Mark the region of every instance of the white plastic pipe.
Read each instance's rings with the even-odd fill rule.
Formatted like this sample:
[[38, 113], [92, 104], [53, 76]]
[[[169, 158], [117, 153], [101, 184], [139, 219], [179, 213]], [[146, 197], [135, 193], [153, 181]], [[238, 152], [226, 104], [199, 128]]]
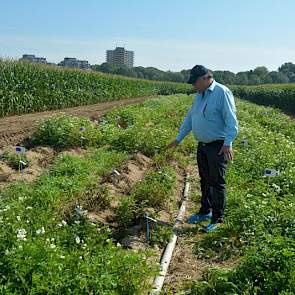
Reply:
[[159, 294], [163, 286], [164, 280], [170, 263], [177, 239], [177, 234], [175, 230], [176, 225], [177, 225], [183, 222], [182, 221], [185, 210], [186, 203], [188, 199], [190, 185], [188, 179], [189, 175], [187, 175], [186, 178], [183, 201], [181, 206], [173, 228], [173, 235], [165, 249], [160, 264], [160, 272], [158, 276], [154, 279], [153, 288], [153, 289], [150, 293], [150, 295], [154, 295]]

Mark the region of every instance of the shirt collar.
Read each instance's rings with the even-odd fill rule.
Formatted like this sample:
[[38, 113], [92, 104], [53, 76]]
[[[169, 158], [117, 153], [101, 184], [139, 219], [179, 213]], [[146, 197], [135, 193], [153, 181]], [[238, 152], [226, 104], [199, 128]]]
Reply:
[[209, 87], [202, 93], [204, 94], [201, 94], [202, 99], [205, 95], [207, 91], [213, 92], [214, 89], [216, 85], [216, 83], [214, 79], [213, 81]]
[[208, 90], [212, 92], [214, 89], [216, 85], [216, 83], [214, 79], [212, 83], [209, 87], [208, 87], [206, 91]]

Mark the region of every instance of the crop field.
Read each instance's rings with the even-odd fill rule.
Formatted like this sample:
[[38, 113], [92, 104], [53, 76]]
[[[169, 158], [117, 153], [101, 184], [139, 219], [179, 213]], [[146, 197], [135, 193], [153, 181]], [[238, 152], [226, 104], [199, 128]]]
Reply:
[[[192, 102], [192, 96], [179, 94], [168, 96], [160, 96], [146, 102], [109, 111], [98, 123], [85, 118], [63, 115], [46, 119], [37, 126], [26, 144], [27, 151], [19, 156], [12, 147], [3, 148], [0, 155], [0, 294], [148, 294], [154, 277], [157, 273], [160, 256], [171, 235], [172, 227], [180, 202], [185, 173], [190, 170], [191, 176], [196, 172], [195, 152], [196, 144], [190, 135], [175, 151], [167, 151], [165, 147], [174, 138], [183, 119]], [[180, 240], [181, 246], [203, 268], [194, 270], [198, 275], [184, 276], [178, 269], [177, 278], [164, 285], [163, 294], [273, 294], [288, 295], [295, 294], [295, 206], [294, 202], [295, 186], [295, 122], [278, 110], [237, 99], [237, 106], [240, 129], [239, 135], [234, 143], [235, 157], [228, 170], [228, 202], [225, 221], [218, 231], [210, 234], [200, 234], [198, 226], [183, 225], [183, 232]], [[191, 203], [186, 216], [195, 211], [200, 195], [196, 177], [192, 177]], [[147, 242], [145, 214], [162, 221], [167, 225], [151, 227], [151, 237]], [[32, 171], [37, 164], [39, 170], [35, 177]], [[174, 259], [172, 263], [176, 272], [178, 262]], [[26, 162], [26, 167], [20, 167], [20, 161]], [[266, 171], [273, 171], [273, 176], [268, 175]]]
[[0, 117], [43, 111], [53, 110], [70, 107], [93, 104], [106, 101], [163, 94], [185, 93], [191, 90], [187, 84], [166, 82], [154, 82], [90, 72], [84, 72], [80, 70], [66, 69], [16, 61], [0, 60]]
[[295, 83], [289, 83], [287, 84], [273, 84], [253, 86], [230, 86], [230, 87], [234, 94], [241, 98], [251, 101], [260, 105], [271, 106], [281, 109], [289, 114], [295, 115]]

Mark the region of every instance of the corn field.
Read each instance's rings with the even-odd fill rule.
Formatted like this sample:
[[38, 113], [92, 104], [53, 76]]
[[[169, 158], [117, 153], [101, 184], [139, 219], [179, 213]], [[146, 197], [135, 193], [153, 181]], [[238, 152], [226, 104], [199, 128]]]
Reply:
[[70, 69], [61, 69], [57, 67], [29, 63], [16, 61], [0, 60], [0, 117], [34, 112], [51, 110], [97, 103], [105, 101], [109, 101], [134, 97], [140, 97], [161, 94], [185, 93], [190, 91], [190, 86], [185, 84], [166, 82], [158, 82], [112, 76], [95, 72], [84, 72], [80, 70]]

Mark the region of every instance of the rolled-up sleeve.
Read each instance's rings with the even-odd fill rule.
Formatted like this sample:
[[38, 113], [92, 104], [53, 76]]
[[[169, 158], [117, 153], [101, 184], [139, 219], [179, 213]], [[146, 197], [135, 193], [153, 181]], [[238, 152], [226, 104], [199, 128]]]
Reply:
[[224, 120], [225, 126], [225, 132], [226, 136], [225, 137], [224, 146], [231, 146], [238, 133], [238, 123], [236, 113], [236, 109], [233, 94], [228, 90], [223, 92], [223, 94], [222, 115]]
[[179, 132], [176, 138], [177, 141], [180, 142], [189, 134], [192, 129], [192, 124], [191, 115], [192, 109], [190, 109], [187, 114], [179, 130]]

